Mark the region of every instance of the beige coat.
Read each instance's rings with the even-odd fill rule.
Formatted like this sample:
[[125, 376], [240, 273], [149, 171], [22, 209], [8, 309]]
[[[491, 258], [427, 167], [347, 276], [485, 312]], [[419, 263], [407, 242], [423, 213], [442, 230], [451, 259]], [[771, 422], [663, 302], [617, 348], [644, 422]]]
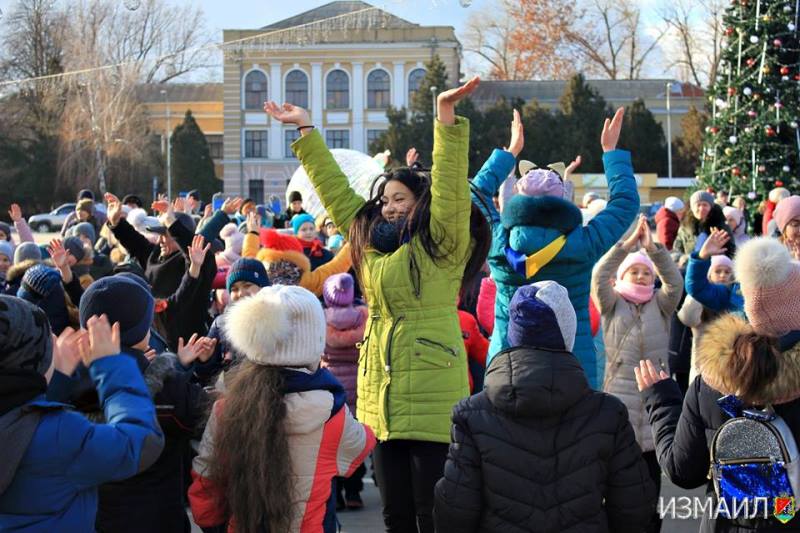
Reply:
[[683, 291], [683, 279], [667, 250], [661, 245], [649, 256], [654, 263], [657, 276], [662, 280], [662, 286], [650, 301], [639, 305], [627, 301], [615, 291], [611, 280], [615, 279], [618, 268], [628, 253], [618, 244], [614, 247], [598, 262], [592, 278], [591, 293], [601, 315], [606, 353], [605, 379], [602, 391], [615, 395], [627, 406], [637, 442], [644, 452], [655, 450], [649, 421], [635, 381], [634, 370], [642, 359], [648, 359], [668, 372], [668, 347], [671, 316], [675, 312]]

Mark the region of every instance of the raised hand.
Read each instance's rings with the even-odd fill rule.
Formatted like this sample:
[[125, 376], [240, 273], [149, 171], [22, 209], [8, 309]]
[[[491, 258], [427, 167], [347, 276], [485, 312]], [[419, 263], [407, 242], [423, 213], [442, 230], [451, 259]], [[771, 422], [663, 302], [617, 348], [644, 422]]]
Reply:
[[158, 196], [158, 199], [151, 203], [151, 209], [160, 214], [166, 213], [172, 206], [169, 201], [168, 197], [162, 194]]
[[411, 147], [407, 152], [405, 158], [407, 167], [410, 167], [419, 160], [419, 154], [415, 147]]
[[68, 266], [68, 259], [67, 255], [69, 252], [64, 248], [63, 243], [60, 239], [53, 239], [48, 247], [48, 251], [55, 266], [60, 269], [64, 268]]
[[650, 252], [655, 250], [655, 245], [652, 236], [651, 230], [646, 217], [642, 214], [640, 217], [640, 241], [641, 245], [646, 251]]
[[727, 250], [726, 245], [730, 239], [728, 233], [717, 228], [712, 228], [711, 233], [705, 241], [698, 254], [699, 258], [705, 260], [710, 258], [711, 256], [724, 254]]
[[638, 389], [640, 392], [649, 388], [659, 381], [670, 379], [668, 374], [663, 370], [658, 371], [650, 360], [645, 359], [640, 361], [639, 367], [634, 367], [634, 373]]
[[173, 208], [174, 212], [181, 212], [186, 213], [189, 211], [188, 206], [184, 198], [179, 196], [180, 197], [175, 198], [173, 202]]
[[241, 197], [237, 197], [233, 198], [226, 198], [226, 199], [221, 207], [221, 210], [230, 216], [235, 214], [241, 207], [244, 201]]
[[18, 222], [23, 219], [22, 213], [21, 209], [19, 205], [13, 202], [10, 207], [9, 214], [10, 218], [14, 223]]
[[260, 217], [256, 211], [253, 211], [247, 214], [246, 222], [247, 232], [258, 233], [260, 229]]
[[567, 181], [578, 167], [581, 165], [582, 159], [580, 155], [579, 155], [566, 167], [564, 175], [564, 181]]
[[198, 358], [203, 344], [198, 342], [198, 336], [195, 332], [191, 337], [187, 343], [184, 343], [183, 337], [179, 338], [177, 353], [178, 359], [183, 366], [188, 366]]
[[[302, 126], [311, 125], [311, 121], [307, 111], [301, 107], [293, 105], [289, 103], [284, 103], [281, 107], [273, 101], [267, 101], [264, 105], [264, 111], [273, 118], [285, 124], [294, 124], [298, 126]], [[301, 133], [305, 132], [307, 130], [302, 130]]]
[[210, 218], [213, 214], [213, 206], [212, 204], [208, 204], [204, 207], [204, 211], [203, 218]]
[[95, 360], [120, 353], [120, 327], [118, 322], [111, 326], [108, 321], [107, 317], [104, 313], [103, 315], [90, 317], [87, 322], [88, 341], [80, 344], [81, 357], [86, 367], [89, 367]]
[[105, 193], [104, 198], [107, 205], [107, 220], [111, 227], [113, 227], [117, 225], [122, 217], [123, 212], [122, 205], [118, 197], [111, 193]]
[[437, 112], [438, 120], [443, 124], [452, 126], [455, 122], [455, 114], [454, 110], [456, 103], [471, 94], [478, 86], [480, 82], [480, 78], [475, 76], [463, 85], [455, 88], [444, 91], [437, 96]]
[[145, 358], [149, 361], [151, 361], [158, 355], [156, 351], [156, 350], [151, 348], [145, 352], [144, 353]]
[[507, 151], [511, 153], [515, 158], [518, 157], [524, 145], [524, 130], [520, 115], [517, 109], [513, 109], [513, 119], [511, 125], [511, 137]]
[[619, 139], [624, 117], [624, 107], [619, 107], [611, 120], [606, 118], [601, 135], [601, 144], [604, 152], [609, 152], [615, 150]]
[[55, 369], [67, 376], [72, 376], [81, 360], [81, 344], [88, 341], [85, 330], [75, 330], [68, 327], [57, 337], [52, 334], [53, 346], [53, 364]]
[[212, 357], [217, 343], [217, 339], [206, 337], [199, 338], [197, 344], [200, 346], [197, 350], [197, 359], [204, 363], [208, 361]]
[[190, 261], [189, 273], [190, 277], [196, 279], [198, 278], [207, 253], [211, 246], [210, 242], [206, 244], [203, 235], [196, 234], [193, 238], [191, 245], [188, 250]]

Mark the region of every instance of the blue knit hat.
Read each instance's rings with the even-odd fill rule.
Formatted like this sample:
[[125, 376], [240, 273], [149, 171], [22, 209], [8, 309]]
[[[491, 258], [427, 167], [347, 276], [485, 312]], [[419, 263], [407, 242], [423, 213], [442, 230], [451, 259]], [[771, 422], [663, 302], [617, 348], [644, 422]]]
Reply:
[[143, 285], [126, 276], [116, 275], [97, 280], [88, 287], [81, 298], [79, 311], [81, 328], [85, 328], [88, 319], [92, 316], [106, 314], [110, 323], [120, 322], [121, 342], [123, 346], [132, 346], [142, 341], [146, 336], [153, 322], [154, 304], [154, 299]]
[[23, 276], [21, 284], [17, 292], [17, 296], [30, 302], [37, 303], [51, 294], [55, 289], [60, 287], [61, 283], [61, 277], [59, 272], [54, 268], [41, 264], [36, 264], [28, 269]]
[[82, 222], [72, 227], [70, 231], [70, 235], [75, 237], [79, 237], [83, 235], [89, 238], [93, 246], [96, 241], [96, 233], [95, 229], [93, 225], [87, 222]]
[[14, 263], [17, 264], [27, 260], [42, 261], [42, 256], [41, 251], [38, 245], [32, 242], [24, 242], [19, 244], [14, 252]]
[[7, 241], [0, 241], [0, 254], [4, 255], [8, 258], [11, 263], [14, 259], [14, 251], [12, 245]]
[[566, 289], [554, 281], [543, 281], [520, 287], [513, 296], [509, 308], [508, 340], [511, 347], [527, 346], [557, 350], [573, 351], [577, 322], [575, 312]]
[[63, 246], [67, 252], [68, 252], [74, 257], [77, 262], [79, 262], [84, 258], [85, 254], [83, 243], [79, 237], [71, 236], [66, 238], [63, 242]]
[[313, 224], [315, 223], [314, 217], [307, 213], [303, 213], [294, 216], [291, 221], [292, 226], [294, 234], [297, 235], [301, 226], [305, 223], [309, 222]]
[[233, 285], [239, 281], [244, 281], [252, 283], [263, 288], [271, 285], [265, 268], [262, 262], [251, 258], [240, 258], [233, 263], [229, 270], [226, 280], [226, 288], [229, 293]]

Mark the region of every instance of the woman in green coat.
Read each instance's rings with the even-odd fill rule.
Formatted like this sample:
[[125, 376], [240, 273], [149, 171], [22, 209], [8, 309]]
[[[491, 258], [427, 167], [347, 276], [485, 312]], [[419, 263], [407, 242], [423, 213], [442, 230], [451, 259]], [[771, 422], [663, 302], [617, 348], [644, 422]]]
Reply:
[[469, 394], [467, 362], [456, 306], [458, 296], [464, 279], [477, 274], [486, 257], [491, 237], [485, 219], [471, 203], [468, 176], [469, 123], [454, 114], [455, 103], [476, 89], [479, 81], [476, 77], [461, 87], [440, 93], [437, 100], [438, 118], [434, 127], [433, 168], [429, 173], [403, 167], [384, 174], [376, 194], [367, 202], [353, 190], [304, 110], [290, 104], [265, 103], [265, 111], [280, 122], [296, 125], [302, 136], [291, 146], [304, 167], [330, 217], [348, 238], [371, 316], [360, 349], [357, 389], [358, 419], [372, 428], [380, 442], [374, 451], [374, 466], [383, 504], [384, 519], [387, 532], [432, 532], [433, 488], [442, 473], [449, 442], [450, 418], [453, 405]]

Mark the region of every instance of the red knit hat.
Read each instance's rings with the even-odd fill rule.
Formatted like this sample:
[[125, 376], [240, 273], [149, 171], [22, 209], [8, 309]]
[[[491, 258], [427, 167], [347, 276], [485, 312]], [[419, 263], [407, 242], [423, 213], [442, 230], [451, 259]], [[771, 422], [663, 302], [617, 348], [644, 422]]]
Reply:
[[757, 333], [775, 337], [800, 329], [800, 263], [793, 261], [789, 252], [780, 242], [772, 238], [763, 237], [750, 240], [737, 251], [735, 266], [736, 279], [740, 282], [747, 318]]
[[260, 232], [260, 240], [261, 244], [264, 248], [268, 248], [279, 251], [296, 251], [302, 254], [303, 252], [303, 248], [301, 242], [295, 236], [282, 234], [273, 229], [266, 229], [262, 228]]

